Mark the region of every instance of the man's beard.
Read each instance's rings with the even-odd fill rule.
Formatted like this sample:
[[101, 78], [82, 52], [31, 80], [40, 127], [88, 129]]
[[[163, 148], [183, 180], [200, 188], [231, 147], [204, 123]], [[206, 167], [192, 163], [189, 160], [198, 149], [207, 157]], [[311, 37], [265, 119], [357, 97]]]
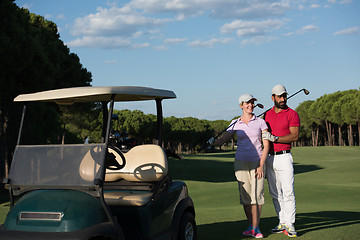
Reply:
[[275, 101], [275, 107], [282, 109], [286, 109], [287, 107], [286, 103], [288, 102], [285, 101], [279, 102]]

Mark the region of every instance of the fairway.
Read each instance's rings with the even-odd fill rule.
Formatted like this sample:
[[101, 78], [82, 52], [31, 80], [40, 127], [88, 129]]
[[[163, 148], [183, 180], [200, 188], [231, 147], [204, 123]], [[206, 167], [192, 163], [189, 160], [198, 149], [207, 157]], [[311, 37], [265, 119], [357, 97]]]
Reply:
[[[293, 149], [295, 172], [295, 187], [297, 206], [296, 228], [301, 239], [359, 239], [360, 229], [360, 176], [358, 172], [360, 168], [360, 147], [304, 147]], [[246, 218], [239, 200], [237, 186], [233, 172], [233, 162], [234, 152], [223, 152], [219, 153], [186, 156], [183, 161], [170, 159], [169, 163], [172, 177], [186, 182], [189, 188], [189, 192], [194, 201], [197, 214], [196, 219], [198, 227], [198, 240], [205, 240], [231, 240], [248, 238], [241, 235], [247, 226]], [[270, 234], [269, 230], [278, 223], [266, 182], [265, 193], [265, 204], [263, 208], [260, 228], [266, 239], [289, 239], [283, 234]]]
[[[305, 147], [293, 149], [295, 172], [295, 186], [297, 206], [296, 228], [301, 239], [357, 239], [360, 232], [360, 176], [358, 172], [360, 168], [360, 147]], [[240, 236], [247, 226], [247, 222], [242, 207], [239, 203], [237, 186], [233, 172], [233, 162], [234, 152], [212, 153], [186, 156], [184, 160], [169, 159], [170, 173], [173, 179], [185, 181], [195, 205], [199, 240], [224, 240], [247, 239], [252, 238]], [[266, 239], [289, 239], [284, 234], [270, 234], [269, 230], [278, 223], [266, 183], [265, 194], [265, 203], [260, 224], [260, 228]], [[8, 209], [7, 194], [0, 194], [0, 224], [4, 221]]]

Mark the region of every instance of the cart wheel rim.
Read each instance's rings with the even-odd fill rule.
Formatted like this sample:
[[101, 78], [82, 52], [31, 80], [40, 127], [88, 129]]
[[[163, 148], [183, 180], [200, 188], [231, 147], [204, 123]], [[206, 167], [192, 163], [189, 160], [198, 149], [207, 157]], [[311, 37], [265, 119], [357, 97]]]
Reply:
[[194, 238], [194, 229], [192, 224], [191, 223], [187, 223], [185, 229], [185, 239], [188, 240], [193, 240]]

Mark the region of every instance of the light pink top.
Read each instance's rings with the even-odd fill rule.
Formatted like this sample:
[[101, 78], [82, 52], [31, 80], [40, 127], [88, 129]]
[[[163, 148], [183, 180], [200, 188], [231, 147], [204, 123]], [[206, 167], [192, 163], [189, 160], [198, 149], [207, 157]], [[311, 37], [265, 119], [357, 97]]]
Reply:
[[243, 161], [260, 161], [262, 152], [262, 148], [261, 139], [262, 131], [268, 129], [268, 128], [264, 120], [253, 115], [251, 119], [248, 124], [244, 123], [240, 118], [232, 121], [230, 125], [235, 121], [238, 121], [226, 131], [232, 134], [237, 133], [237, 150], [235, 154], [235, 159]]

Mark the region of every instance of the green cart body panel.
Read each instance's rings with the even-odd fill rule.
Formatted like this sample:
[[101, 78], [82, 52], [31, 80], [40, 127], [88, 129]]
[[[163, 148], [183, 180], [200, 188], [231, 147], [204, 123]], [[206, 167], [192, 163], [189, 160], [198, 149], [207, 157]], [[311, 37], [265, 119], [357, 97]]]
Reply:
[[172, 222], [176, 208], [180, 201], [189, 196], [188, 195], [186, 186], [183, 182], [177, 181], [173, 181], [170, 186], [166, 194], [158, 199], [157, 201], [151, 201], [144, 206], [139, 207], [135, 206], [109, 206], [112, 213], [117, 219], [124, 231], [125, 236], [131, 239], [135, 238], [139, 234], [146, 239], [152, 239], [159, 235], [164, 234], [171, 231]]
[[69, 232], [78, 230], [93, 226], [101, 223], [108, 222], [108, 220], [99, 200], [88, 194], [80, 191], [72, 190], [40, 190], [36, 191], [33, 191], [27, 194], [20, 199], [9, 212], [7, 217], [4, 223], [4, 227], [9, 230], [40, 232]]

